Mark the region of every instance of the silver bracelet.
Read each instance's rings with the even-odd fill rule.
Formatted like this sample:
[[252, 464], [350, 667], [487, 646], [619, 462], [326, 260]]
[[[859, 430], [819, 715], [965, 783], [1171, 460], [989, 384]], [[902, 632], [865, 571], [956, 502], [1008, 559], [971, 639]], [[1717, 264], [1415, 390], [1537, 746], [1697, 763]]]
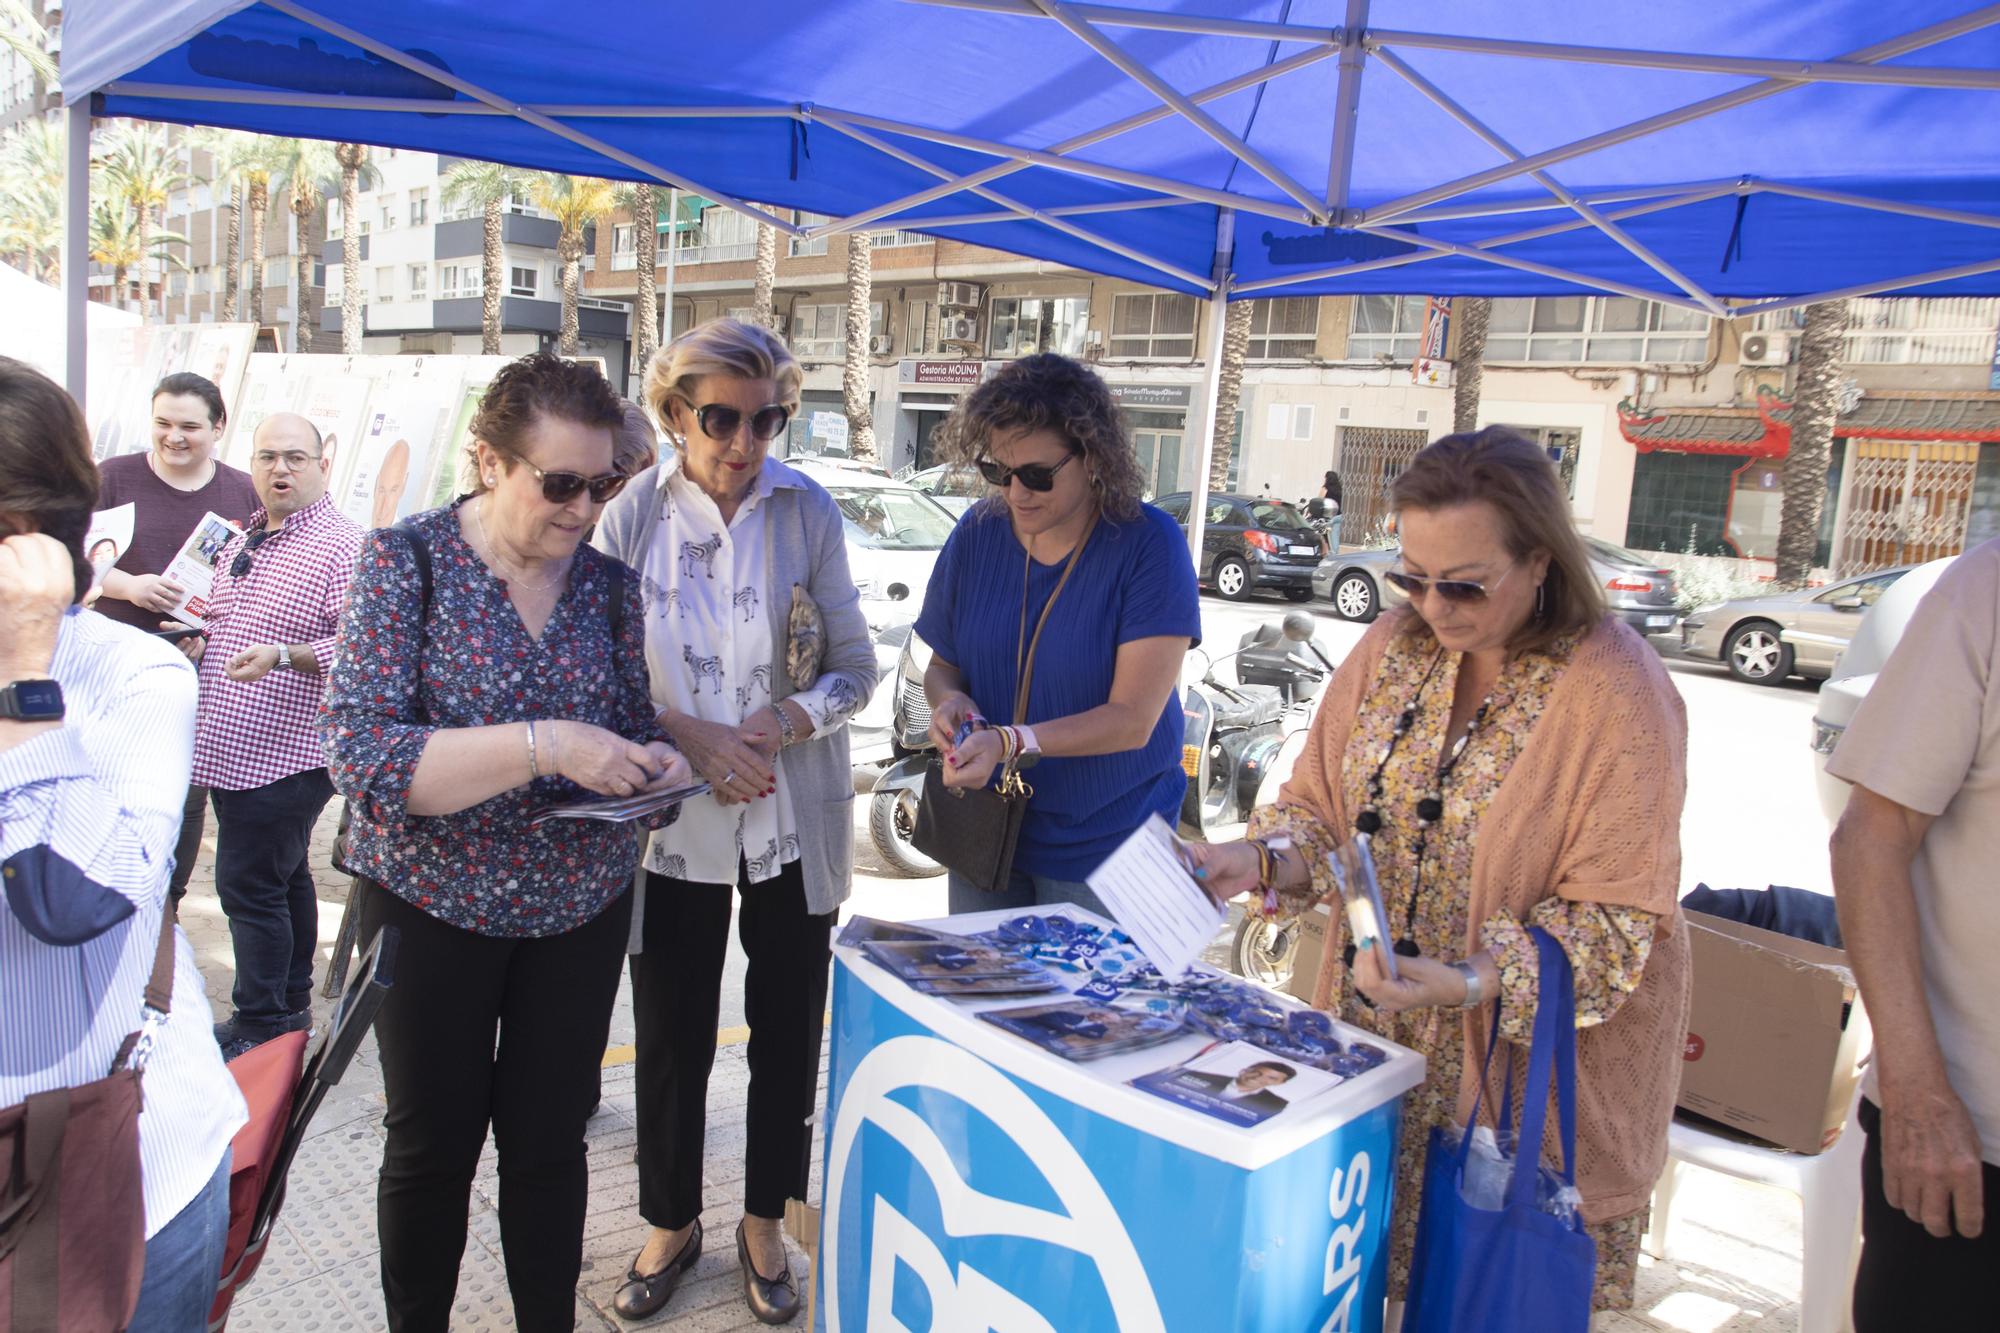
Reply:
[[541, 776], [538, 764], [535, 730], [535, 725], [532, 720], [526, 723], [527, 731], [527, 751], [531, 777], [531, 781]]
[[781, 748], [788, 748], [794, 744], [796, 739], [796, 729], [781, 701], [773, 704], [773, 709], [778, 721], [781, 744]]
[[1466, 984], [1466, 995], [1459, 1007], [1463, 1009], [1471, 1009], [1479, 1007], [1485, 999], [1483, 981], [1475, 967], [1468, 961], [1462, 959], [1454, 961], [1451, 965], [1464, 979]]

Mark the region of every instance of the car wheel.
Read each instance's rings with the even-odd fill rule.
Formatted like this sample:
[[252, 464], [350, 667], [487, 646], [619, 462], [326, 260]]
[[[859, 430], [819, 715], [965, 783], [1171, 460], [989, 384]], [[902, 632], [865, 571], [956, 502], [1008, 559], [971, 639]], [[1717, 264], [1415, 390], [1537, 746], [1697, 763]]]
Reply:
[[1378, 600], [1373, 581], [1364, 573], [1350, 571], [1336, 579], [1330, 594], [1330, 600], [1338, 614], [1345, 620], [1365, 622], [1374, 620], [1378, 610]]
[[872, 798], [870, 812], [871, 839], [879, 853], [900, 874], [910, 877], [932, 877], [944, 872], [945, 867], [915, 848], [912, 841], [919, 798], [918, 793], [901, 789], [876, 792]]
[[1309, 602], [1313, 595], [1311, 587], [1291, 587], [1283, 590], [1287, 600], [1296, 603], [1302, 603]]
[[1792, 647], [1781, 642], [1779, 625], [1766, 621], [1751, 621], [1739, 626], [1731, 632], [1724, 646], [1723, 659], [1729, 670], [1737, 679], [1757, 685], [1772, 686], [1781, 684], [1792, 672], [1794, 655]]
[[1217, 591], [1225, 598], [1240, 601], [1248, 598], [1252, 590], [1251, 577], [1246, 563], [1240, 557], [1226, 556], [1217, 563], [1214, 573], [1214, 583]]

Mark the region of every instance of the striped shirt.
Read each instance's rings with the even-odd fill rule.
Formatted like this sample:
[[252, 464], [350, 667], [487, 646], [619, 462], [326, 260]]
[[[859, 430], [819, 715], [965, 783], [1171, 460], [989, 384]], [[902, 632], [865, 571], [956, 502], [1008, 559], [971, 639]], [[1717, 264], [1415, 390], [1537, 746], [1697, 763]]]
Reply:
[[[230, 538], [216, 556], [205, 649], [199, 670], [200, 704], [194, 747], [193, 780], [198, 785], [240, 792], [326, 765], [316, 723], [335, 646], [342, 607], [361, 543], [362, 531], [324, 496], [291, 516], [249, 550], [249, 568], [238, 578], [232, 568], [251, 538], [263, 532], [267, 511], [257, 510], [245, 535]], [[307, 673], [278, 666], [254, 682], [233, 681], [224, 672], [229, 661], [250, 647], [292, 644], [310, 648], [320, 669]]]
[[[152, 966], [187, 784], [195, 713], [196, 676], [173, 647], [89, 611], [74, 611], [62, 623], [50, 673], [64, 687], [66, 723], [0, 753], [0, 861], [10, 868], [0, 923], [0, 1106], [14, 1106], [33, 1093], [104, 1078], [124, 1037], [140, 1025], [143, 991]], [[176, 928], [172, 1007], [144, 1075], [140, 1141], [148, 1238], [175, 1217], [209, 1181], [247, 1111], [211, 1033], [212, 1017], [191, 946]]]

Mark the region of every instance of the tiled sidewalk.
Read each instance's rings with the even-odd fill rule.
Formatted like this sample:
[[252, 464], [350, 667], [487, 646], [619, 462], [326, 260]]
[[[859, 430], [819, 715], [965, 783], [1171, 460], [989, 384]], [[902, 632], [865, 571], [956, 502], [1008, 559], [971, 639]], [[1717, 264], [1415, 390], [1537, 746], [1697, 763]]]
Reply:
[[[237, 1301], [229, 1326], [237, 1333], [340, 1333], [387, 1328], [381, 1301], [374, 1196], [382, 1145], [381, 1076], [369, 1041], [318, 1116], [291, 1173], [288, 1199], [262, 1270]], [[1677, 1201], [1672, 1263], [1642, 1259], [1637, 1310], [1600, 1320], [1597, 1328], [1615, 1333], [1673, 1329], [1691, 1333], [1794, 1333], [1801, 1241], [1797, 1201], [1777, 1191], [1694, 1171]], [[591, 1193], [575, 1319], [580, 1330], [622, 1329], [609, 1304], [646, 1231], [636, 1211], [632, 1069], [623, 1047], [633, 1035], [629, 988], [622, 985], [612, 1025], [612, 1064], [603, 1071], [603, 1105], [590, 1127]], [[735, 1187], [742, 1177], [743, 1119], [748, 1076], [744, 1048], [725, 1037], [711, 1081], [707, 1157], [708, 1231], [704, 1255], [653, 1327], [691, 1333], [760, 1329], [742, 1300], [734, 1247]], [[453, 1329], [513, 1329], [495, 1209], [498, 1185], [490, 1143], [477, 1180]], [[207, 846], [182, 913], [218, 1013], [226, 1013], [231, 954], [226, 925], [214, 894]], [[942, 881], [900, 881], [858, 876], [857, 907], [874, 915], [907, 919], [942, 914]], [[344, 884], [322, 872], [322, 942], [329, 945], [337, 927]], [[334, 820], [330, 813], [315, 844], [315, 864], [324, 868]], [[795, 1252], [793, 1271], [807, 1282], [807, 1262]]]

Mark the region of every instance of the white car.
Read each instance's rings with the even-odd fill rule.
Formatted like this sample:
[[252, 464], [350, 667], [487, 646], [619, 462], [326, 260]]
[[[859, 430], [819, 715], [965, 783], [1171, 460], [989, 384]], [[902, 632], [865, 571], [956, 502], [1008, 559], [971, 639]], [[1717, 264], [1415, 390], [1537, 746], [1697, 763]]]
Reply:
[[912, 622], [921, 610], [924, 593], [939, 553], [954, 526], [954, 517], [921, 491], [876, 472], [809, 458], [787, 460], [825, 487], [842, 512], [851, 574], [860, 593], [862, 610], [873, 634], [893, 624]]

